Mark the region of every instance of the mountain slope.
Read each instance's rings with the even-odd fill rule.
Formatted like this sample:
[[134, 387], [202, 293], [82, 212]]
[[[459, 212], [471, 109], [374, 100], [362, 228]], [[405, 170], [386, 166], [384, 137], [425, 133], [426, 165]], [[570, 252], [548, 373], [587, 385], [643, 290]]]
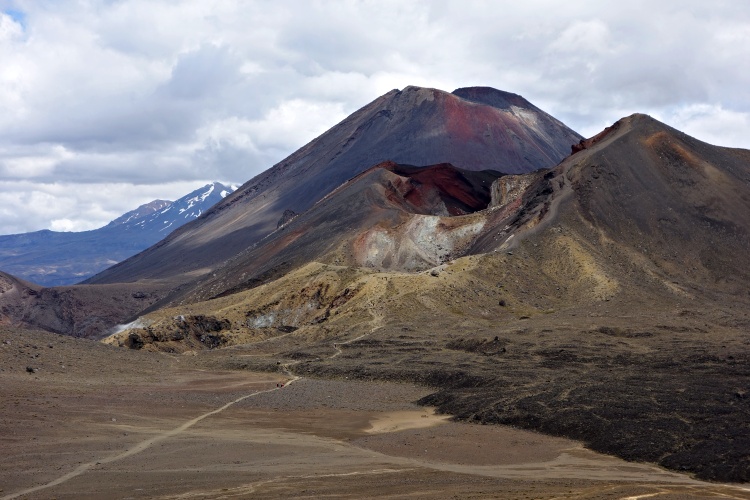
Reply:
[[135, 254], [159, 241], [177, 228], [198, 217], [233, 190], [219, 183], [211, 183], [190, 193], [176, 201], [156, 200], [125, 214], [99, 229], [81, 232], [55, 232], [46, 230], [22, 234], [0, 236], [0, 269], [15, 276], [46, 286], [56, 286], [73, 284], [91, 276], [102, 270]]
[[0, 325], [16, 328], [24, 328], [41, 329], [56, 333], [78, 337], [99, 338], [116, 324], [151, 305], [161, 298], [158, 287], [140, 284], [127, 284], [88, 286], [70, 286], [47, 288], [21, 280], [0, 271]]
[[[426, 213], [410, 201], [408, 173], [398, 164], [372, 169], [341, 187], [251, 250], [215, 270], [216, 277], [194, 282], [189, 293], [161, 301], [172, 305], [141, 317], [143, 327], [130, 329], [107, 341], [136, 348], [178, 351], [247, 343], [233, 368], [274, 370], [281, 361], [297, 375], [416, 381], [436, 388], [423, 402], [466, 421], [508, 424], [578, 439], [594, 449], [638, 461], [647, 461], [712, 480], [749, 481], [750, 353], [746, 332], [750, 326], [750, 152], [707, 145], [644, 115], [632, 115], [578, 146], [575, 152], [551, 171], [498, 177], [490, 188], [490, 207], [464, 215], [446, 216], [434, 202]], [[452, 221], [471, 220], [482, 228], [469, 234], [443, 231], [441, 245], [460, 243], [445, 262], [425, 260], [425, 248], [413, 244], [416, 231], [406, 228], [419, 217], [429, 217], [448, 228]], [[244, 285], [237, 287], [222, 281], [236, 272]]]
[[186, 282], [196, 273], [204, 273], [264, 238], [276, 229], [285, 212], [302, 213], [335, 188], [370, 167], [384, 161], [413, 165], [429, 165], [447, 162], [467, 170], [494, 170], [505, 173], [521, 173], [554, 166], [570, 152], [570, 147], [582, 138], [561, 123], [518, 96], [487, 88], [458, 90], [453, 94], [433, 89], [408, 87], [401, 91], [394, 90], [377, 99], [265, 172], [252, 179], [195, 223], [173, 234], [165, 241], [132, 259], [111, 268], [88, 281], [92, 283], [112, 283], [154, 278], [169, 279], [176, 283]]
[[[702, 291], [719, 289], [718, 284], [743, 288], [750, 275], [738, 257], [750, 247], [750, 200], [747, 152], [709, 146], [641, 114], [621, 120], [595, 141], [575, 148], [579, 151], [551, 172], [503, 176], [498, 171], [469, 172], [445, 164], [419, 168], [386, 162], [368, 170], [333, 191], [308, 210], [214, 270], [208, 277], [183, 286], [175, 296], [200, 300], [259, 285], [309, 261], [401, 271], [424, 270], [464, 255], [481, 254], [513, 248], [526, 233], [538, 232], [553, 221], [561, 206], [575, 200], [575, 210], [564, 213], [575, 214], [589, 231], [596, 227], [597, 239], [614, 242], [626, 266], [643, 269], [670, 290], [698, 286]], [[458, 198], [482, 191], [469, 185], [484, 186], [483, 195], [458, 210], [456, 197], [447, 205], [444, 200], [451, 188]]]
[[745, 290], [749, 274], [746, 263], [750, 241], [750, 155], [748, 151], [710, 146], [644, 115], [634, 115], [618, 122], [592, 145], [575, 154], [562, 165], [567, 168], [565, 176], [571, 184], [580, 216], [597, 231], [604, 242], [613, 242], [633, 260], [632, 264], [647, 269], [670, 290], [681, 290], [687, 294], [708, 292]]
[[250, 288], [311, 261], [326, 262], [356, 267], [364, 266], [412, 271], [426, 269], [462, 254], [483, 226], [483, 216], [474, 214], [490, 205], [492, 183], [503, 174], [490, 170], [478, 172], [458, 169], [449, 164], [416, 167], [385, 162], [367, 170], [330, 193], [307, 211], [290, 220], [260, 242], [235, 256], [206, 277], [184, 285], [165, 300], [191, 302]]

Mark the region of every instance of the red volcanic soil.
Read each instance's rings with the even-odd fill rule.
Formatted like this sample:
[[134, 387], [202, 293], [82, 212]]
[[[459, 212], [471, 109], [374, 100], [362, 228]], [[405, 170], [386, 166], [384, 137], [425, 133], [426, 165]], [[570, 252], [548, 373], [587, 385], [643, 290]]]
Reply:
[[466, 172], [444, 163], [427, 167], [417, 167], [390, 163], [384, 168], [402, 177], [408, 178], [412, 189], [403, 195], [404, 199], [416, 209], [417, 213], [435, 213], [436, 207], [431, 203], [436, 197], [444, 203], [445, 207], [450, 215], [463, 215], [487, 208], [490, 201], [490, 189], [492, 182], [501, 175], [497, 172], [492, 171], [476, 172]]
[[482, 135], [476, 133], [484, 128], [489, 129], [491, 125], [497, 124], [498, 120], [498, 114], [497, 110], [491, 107], [485, 107], [479, 106], [467, 107], [462, 101], [453, 99], [445, 99], [444, 106], [444, 112], [446, 116], [446, 124], [447, 130], [450, 136], [461, 141], [479, 141]]
[[605, 129], [590, 138], [586, 139], [582, 139], [579, 143], [571, 146], [571, 150], [572, 154], [588, 149], [597, 144], [614, 132], [618, 130], [620, 126], [621, 122], [619, 121], [611, 126], [605, 127]]
[[[170, 303], [187, 300], [203, 300], [219, 295], [223, 296], [268, 282], [295, 268], [312, 261], [322, 261], [359, 262], [348, 250], [337, 257], [343, 245], [357, 241], [374, 227], [396, 229], [415, 214], [449, 217], [470, 214], [487, 208], [491, 200], [491, 186], [502, 174], [493, 170], [477, 171], [462, 170], [446, 163], [422, 167], [402, 165], [389, 160], [368, 169], [337, 188], [310, 209], [300, 214], [265, 239], [216, 271], [208, 280], [195, 282], [177, 291], [166, 300]], [[434, 263], [423, 262], [424, 256], [415, 255], [400, 268], [431, 267]], [[410, 253], [404, 248], [402, 257]], [[401, 266], [393, 261], [393, 267]]]

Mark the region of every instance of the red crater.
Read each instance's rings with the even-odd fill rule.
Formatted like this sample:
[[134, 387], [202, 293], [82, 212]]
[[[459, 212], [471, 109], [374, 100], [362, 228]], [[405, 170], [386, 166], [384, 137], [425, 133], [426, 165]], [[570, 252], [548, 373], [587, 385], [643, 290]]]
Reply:
[[488, 170], [476, 172], [459, 169], [447, 163], [443, 163], [426, 167], [419, 167], [396, 164], [392, 162], [388, 162], [380, 166], [403, 178], [409, 184], [400, 190], [403, 198], [415, 213], [430, 214], [438, 215], [445, 211], [452, 216], [469, 214], [486, 208], [490, 202], [492, 182], [501, 176], [500, 172]]

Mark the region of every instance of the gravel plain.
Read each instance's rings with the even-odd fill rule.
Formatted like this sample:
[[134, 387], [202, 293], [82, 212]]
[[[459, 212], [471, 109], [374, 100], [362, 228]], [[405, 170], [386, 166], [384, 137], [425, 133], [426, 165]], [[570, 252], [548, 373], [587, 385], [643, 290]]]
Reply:
[[[134, 351], [68, 337], [5, 328], [0, 331], [0, 443], [0, 499], [19, 498], [286, 498], [293, 495], [302, 498], [615, 498], [650, 495], [662, 498], [750, 498], [750, 492], [735, 487], [707, 484], [648, 465], [635, 464], [587, 451], [579, 443], [507, 427], [457, 423], [413, 403], [431, 392], [428, 388], [407, 384], [302, 378], [295, 380], [280, 373], [260, 373], [241, 370], [207, 370], [200, 357]], [[225, 356], [238, 355], [227, 349]]]

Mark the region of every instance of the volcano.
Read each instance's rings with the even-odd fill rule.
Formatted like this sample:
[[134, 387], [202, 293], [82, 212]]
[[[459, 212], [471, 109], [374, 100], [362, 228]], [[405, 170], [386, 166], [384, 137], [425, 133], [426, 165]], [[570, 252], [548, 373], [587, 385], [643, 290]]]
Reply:
[[422, 167], [383, 162], [365, 171], [328, 194], [305, 212], [291, 219], [257, 244], [235, 256], [208, 276], [182, 286], [155, 307], [176, 301], [197, 301], [254, 287], [309, 262], [326, 262], [357, 267], [363, 266], [406, 271], [425, 270], [462, 254], [484, 225], [483, 216], [476, 214], [489, 206], [492, 198], [492, 184], [504, 174], [493, 170], [471, 171], [460, 169], [446, 163]]
[[265, 172], [253, 178], [195, 222], [177, 231], [156, 246], [90, 279], [87, 283], [110, 283], [150, 279], [167, 280], [172, 285], [192, 279], [197, 274], [203, 274], [272, 233], [286, 213], [302, 213], [338, 186], [378, 163], [386, 161], [419, 166], [447, 163], [466, 170], [493, 170], [504, 173], [521, 173], [552, 167], [569, 154], [571, 146], [582, 140], [579, 135], [520, 96], [489, 88], [458, 89], [453, 94], [430, 88], [408, 87], [402, 91], [394, 90], [378, 98]]

